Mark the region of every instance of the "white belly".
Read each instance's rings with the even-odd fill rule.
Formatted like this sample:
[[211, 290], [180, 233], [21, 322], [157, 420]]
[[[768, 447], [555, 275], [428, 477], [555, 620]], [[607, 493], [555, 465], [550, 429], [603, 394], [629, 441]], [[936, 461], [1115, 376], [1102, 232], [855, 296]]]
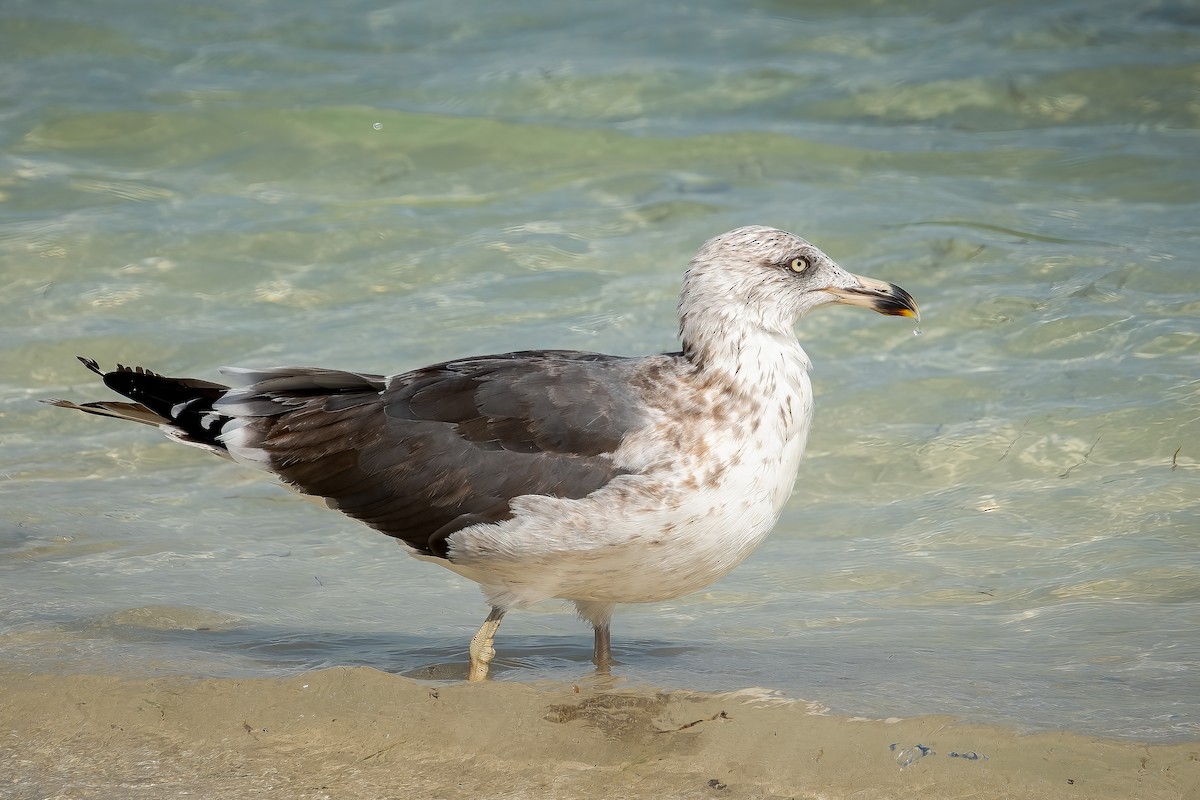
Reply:
[[[536, 496], [517, 497], [512, 503], [513, 519], [472, 527], [453, 535], [449, 568], [481, 584], [495, 605], [518, 606], [552, 598], [601, 603], [624, 603], [666, 600], [701, 589], [728, 573], [762, 542], [775, 524], [793, 488], [812, 414], [811, 391], [805, 372], [787, 387], [788, 391], [751, 415], [725, 414], [726, 425], [690, 431], [672, 458], [649, 463], [640, 473], [622, 476], [586, 498], [573, 500]], [[662, 437], [663, 429], [646, 431], [647, 438]], [[636, 461], [639, 444], [632, 441], [630, 458]]]

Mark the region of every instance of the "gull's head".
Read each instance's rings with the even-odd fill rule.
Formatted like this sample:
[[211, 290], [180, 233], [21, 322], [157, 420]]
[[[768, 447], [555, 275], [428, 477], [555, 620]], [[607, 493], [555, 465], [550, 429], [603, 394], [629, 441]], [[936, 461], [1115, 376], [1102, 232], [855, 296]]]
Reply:
[[790, 332], [797, 320], [816, 307], [836, 303], [862, 306], [882, 314], [919, 318], [918, 306], [910, 294], [894, 284], [849, 273], [818, 248], [799, 236], [770, 227], [746, 226], [715, 237], [704, 243], [689, 265], [680, 300], [681, 331], [687, 344], [689, 323], [707, 321], [722, 328], [735, 321], [778, 333]]

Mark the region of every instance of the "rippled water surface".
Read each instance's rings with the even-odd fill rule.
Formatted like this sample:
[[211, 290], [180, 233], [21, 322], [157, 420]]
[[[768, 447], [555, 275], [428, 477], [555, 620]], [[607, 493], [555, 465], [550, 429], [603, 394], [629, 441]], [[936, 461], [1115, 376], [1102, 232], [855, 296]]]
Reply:
[[[613, 638], [629, 684], [722, 690], [761, 685], [861, 715], [948, 713], [1030, 729], [1062, 728], [1150, 740], [1200, 738], [1200, 33], [1200, 10], [1185, 1], [706, 3], [461, 2], [50, 3], [8, 1], [0, 11], [0, 473], [0, 666], [270, 675], [328, 664], [364, 664], [429, 678], [460, 675], [467, 639], [487, 611], [473, 585], [408, 558], [387, 539], [295, 498], [259, 476], [137, 428], [38, 405], [37, 398], [105, 396], [75, 354], [213, 379], [220, 364], [310, 363], [389, 373], [456, 356], [550, 345], [628, 354], [674, 349], [675, 298], [684, 263], [706, 237], [743, 223], [769, 223], [806, 235], [850, 270], [903, 284], [923, 305], [922, 337], [906, 322], [847, 308], [822, 309], [797, 328], [816, 365], [817, 419], [795, 493], [773, 537], [732, 575], [700, 595], [618, 612]], [[499, 680], [577, 680], [589, 673], [590, 633], [561, 607], [511, 614], [499, 636]]]

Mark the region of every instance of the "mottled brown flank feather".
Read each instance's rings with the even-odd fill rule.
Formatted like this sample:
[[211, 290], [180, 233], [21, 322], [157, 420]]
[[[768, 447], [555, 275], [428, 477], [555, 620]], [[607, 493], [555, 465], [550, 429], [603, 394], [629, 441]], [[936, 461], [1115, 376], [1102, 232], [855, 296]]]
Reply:
[[271, 370], [247, 375], [254, 382], [229, 398], [239, 417], [253, 416], [246, 444], [269, 453], [271, 469], [302, 492], [328, 498], [333, 507], [427, 554], [446, 556], [446, 537], [468, 525], [510, 518], [510, 500], [528, 493], [581, 499], [623, 473], [610, 458], [626, 433], [642, 424], [626, 381], [634, 360], [596, 354], [553, 351], [515, 353], [448, 362], [390, 378], [324, 370]]

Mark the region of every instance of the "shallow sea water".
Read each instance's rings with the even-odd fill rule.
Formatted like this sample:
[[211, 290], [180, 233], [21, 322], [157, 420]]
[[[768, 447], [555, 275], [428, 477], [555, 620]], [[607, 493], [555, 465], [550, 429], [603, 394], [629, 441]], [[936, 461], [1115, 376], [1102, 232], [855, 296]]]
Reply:
[[[769, 541], [726, 580], [690, 598], [618, 611], [613, 634], [620, 679], [631, 685], [721, 690], [760, 686], [863, 716], [945, 713], [1032, 730], [1062, 729], [1148, 740], [1200, 738], [1200, 10], [1191, 2], [829, 3], [367, 3], [10, 3], [0, 13], [0, 550], [0, 664], [52, 669], [268, 676], [331, 664], [363, 664], [425, 678], [459, 676], [467, 640], [487, 612], [473, 584], [409, 558], [385, 538], [297, 499], [258, 476], [137, 428], [39, 406], [38, 398], [106, 396], [74, 355], [215, 379], [217, 366], [303, 363], [390, 373], [462, 355], [549, 346], [632, 354], [675, 349], [675, 299], [684, 263], [707, 237], [744, 223], [774, 224], [807, 236], [850, 270], [902, 284], [923, 306], [921, 327], [849, 308], [822, 309], [797, 328], [816, 367], [817, 417], [794, 497]], [[510, 614], [498, 638], [497, 680], [581, 680], [590, 673], [590, 634], [562, 606]]]

